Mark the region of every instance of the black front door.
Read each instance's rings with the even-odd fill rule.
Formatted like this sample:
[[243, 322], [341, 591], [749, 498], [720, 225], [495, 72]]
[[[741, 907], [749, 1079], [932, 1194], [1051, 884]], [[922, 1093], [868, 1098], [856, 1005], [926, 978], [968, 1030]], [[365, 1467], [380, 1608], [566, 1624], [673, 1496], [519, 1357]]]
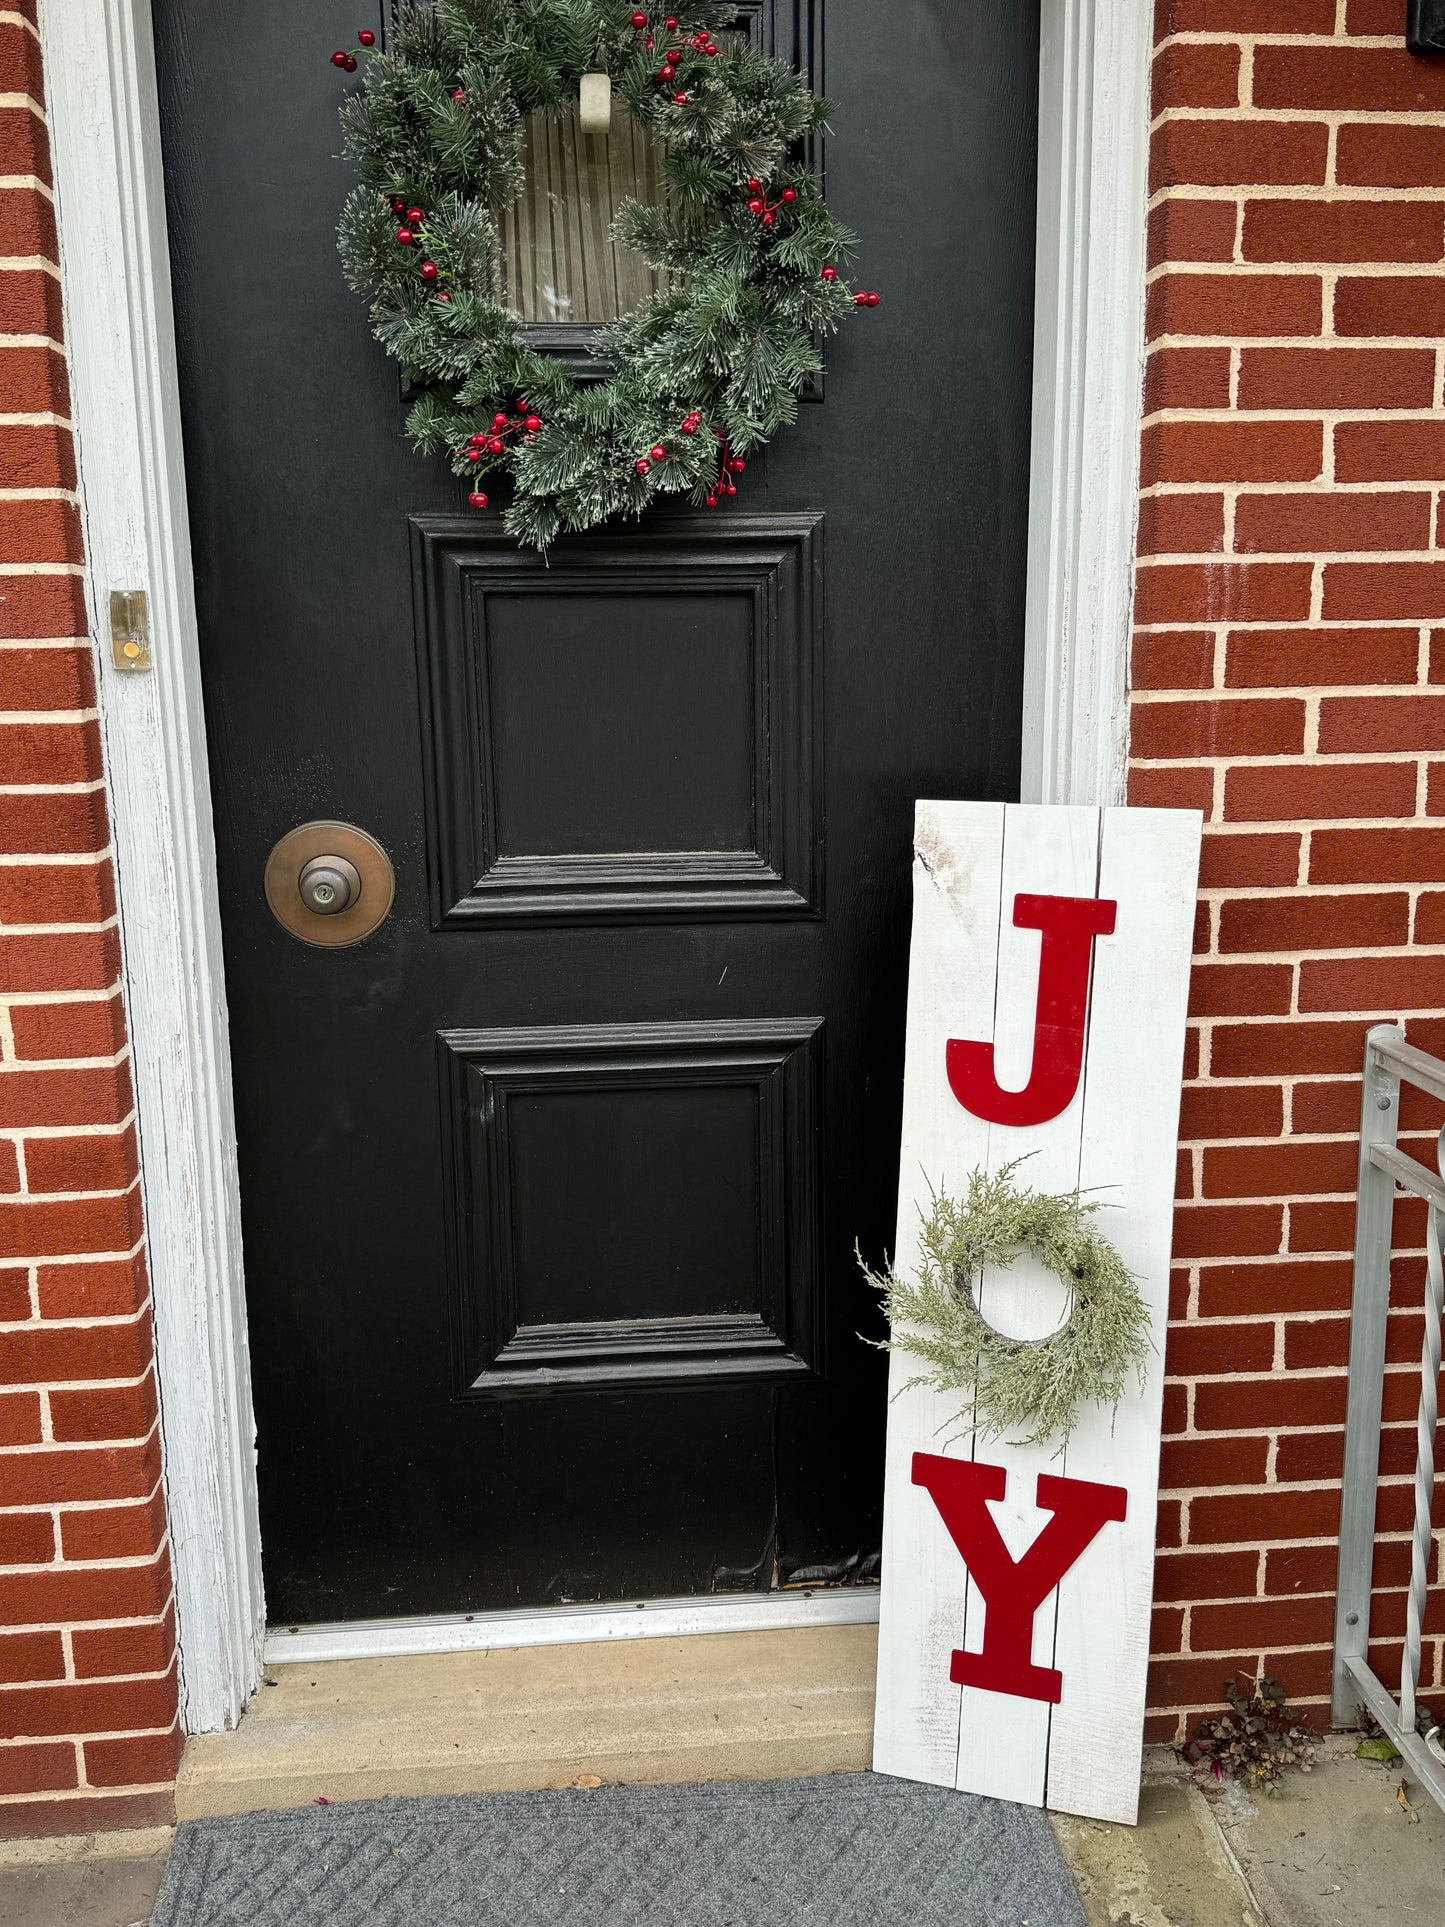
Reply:
[[[340, 275], [333, 224], [347, 188], [329, 50], [352, 39], [354, 0], [156, 0], [172, 257], [234, 1060], [268, 1603], [273, 1620], [296, 1621], [751, 1589], [870, 1576], [879, 1542], [885, 1393], [877, 1311], [851, 1253], [891, 1244], [896, 1193], [913, 798], [1017, 795], [1030, 382], [1038, 0], [749, 0], [739, 21], [836, 102], [824, 157], [831, 206], [863, 239], [859, 279], [884, 300], [829, 344], [825, 381], [716, 515], [666, 512], [523, 554], [404, 441], [397, 378]], [[342, 819], [373, 834], [395, 865], [396, 902], [377, 933], [349, 949], [306, 946], [272, 918], [261, 887], [270, 849], [312, 819]]]

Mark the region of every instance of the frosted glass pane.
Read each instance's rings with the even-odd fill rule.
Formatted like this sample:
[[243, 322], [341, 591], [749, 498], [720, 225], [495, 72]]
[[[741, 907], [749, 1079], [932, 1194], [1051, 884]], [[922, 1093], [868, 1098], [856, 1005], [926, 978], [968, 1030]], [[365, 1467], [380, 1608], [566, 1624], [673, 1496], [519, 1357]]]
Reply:
[[660, 199], [660, 150], [650, 136], [631, 119], [614, 95], [611, 130], [605, 135], [582, 135], [575, 102], [568, 114], [533, 113], [524, 124], [525, 187], [502, 219], [503, 260], [508, 302], [524, 321], [555, 323], [606, 322], [629, 312], [656, 291], [665, 280], [629, 250], [613, 246], [608, 231], [619, 202], [628, 195], [649, 203]]

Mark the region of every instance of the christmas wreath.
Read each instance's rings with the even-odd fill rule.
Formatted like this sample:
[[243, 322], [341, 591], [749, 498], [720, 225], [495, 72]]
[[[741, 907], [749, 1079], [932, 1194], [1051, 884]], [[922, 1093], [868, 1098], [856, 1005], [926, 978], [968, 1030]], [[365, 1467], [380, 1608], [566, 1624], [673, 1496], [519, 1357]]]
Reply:
[[[512, 486], [503, 525], [522, 542], [544, 549], [561, 530], [584, 530], [618, 513], [639, 514], [655, 496], [685, 493], [711, 508], [735, 492], [748, 455], [795, 417], [800, 389], [821, 364], [817, 340], [853, 308], [877, 306], [877, 293], [851, 290], [838, 271], [856, 243], [829, 214], [804, 146], [829, 111], [797, 74], [724, 31], [737, 12], [726, 0], [692, 0], [676, 14], [645, 11], [620, 0], [438, 0], [406, 6], [385, 50], [363, 30], [364, 83], [341, 107], [346, 149], [361, 173], [340, 220], [340, 248], [352, 286], [370, 294], [373, 334], [400, 363], [416, 396], [407, 427], [421, 451], [447, 451], [476, 508], [488, 506], [484, 483], [500, 471]], [[569, 109], [584, 75], [606, 76], [628, 113], [662, 143], [662, 204], [622, 203], [612, 235], [665, 277], [660, 291], [598, 339], [612, 376], [589, 383], [531, 345], [503, 298], [499, 217], [523, 186], [523, 119], [535, 111]], [[332, 63], [353, 73], [358, 55], [338, 49]]]
[[[904, 1351], [929, 1367], [910, 1382], [965, 1396], [971, 1413], [962, 1435], [1015, 1436], [1021, 1444], [1039, 1444], [1058, 1437], [1061, 1452], [1073, 1431], [1080, 1403], [1093, 1400], [1117, 1407], [1131, 1370], [1142, 1375], [1149, 1347], [1147, 1308], [1119, 1253], [1092, 1221], [1098, 1206], [1074, 1193], [1048, 1196], [1015, 1186], [1013, 1163], [991, 1175], [975, 1169], [962, 1202], [937, 1193], [920, 1231], [921, 1258], [916, 1279], [903, 1278], [889, 1264], [881, 1274], [862, 1268], [883, 1297], [892, 1335], [882, 1348]], [[974, 1290], [985, 1268], [1006, 1269], [1022, 1250], [1030, 1253], [1062, 1280], [1071, 1295], [1069, 1319], [1056, 1333], [1038, 1342], [1009, 1338], [988, 1324], [979, 1311]]]

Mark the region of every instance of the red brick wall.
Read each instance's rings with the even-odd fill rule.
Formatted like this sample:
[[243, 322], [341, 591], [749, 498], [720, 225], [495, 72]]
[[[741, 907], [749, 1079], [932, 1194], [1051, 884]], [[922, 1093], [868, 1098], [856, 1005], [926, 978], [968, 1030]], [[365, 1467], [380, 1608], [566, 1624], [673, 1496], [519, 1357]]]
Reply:
[[0, 105], [0, 1380], [0, 1836], [146, 1824], [170, 1818], [178, 1748], [175, 1640], [131, 1092], [94, 679], [81, 585], [81, 549], [34, 0], [0, 9], [0, 95], [24, 104]]
[[[1131, 801], [1200, 806], [1206, 825], [1180, 1175], [1151, 1734], [1173, 1739], [1231, 1671], [1268, 1669], [1323, 1715], [1329, 1682], [1362, 1036], [1372, 1021], [1402, 1020], [1414, 1042], [1445, 1054], [1445, 406], [1445, 64], [1403, 52], [1404, 0], [1158, 0], [1150, 219], [1149, 339], [1132, 708]], [[1374, 1631], [1402, 1632], [1421, 1315], [1421, 1218], [1402, 1213], [1388, 1417]], [[1445, 1686], [1445, 1619], [1438, 1596], [1421, 1684]], [[1408, 1125], [1439, 1127], [1438, 1106], [1407, 1106]], [[1398, 1648], [1375, 1655], [1382, 1677], [1398, 1671]]]

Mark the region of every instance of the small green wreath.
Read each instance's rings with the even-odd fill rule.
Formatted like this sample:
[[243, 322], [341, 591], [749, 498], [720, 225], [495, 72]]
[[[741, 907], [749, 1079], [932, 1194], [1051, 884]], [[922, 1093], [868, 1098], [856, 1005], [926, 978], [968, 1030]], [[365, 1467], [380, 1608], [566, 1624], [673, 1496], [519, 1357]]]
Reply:
[[[1080, 1404], [1091, 1400], [1117, 1407], [1131, 1370], [1142, 1377], [1150, 1346], [1148, 1309], [1116, 1248], [1092, 1222], [1099, 1205], [1074, 1193], [1048, 1196], [1014, 1185], [1015, 1162], [992, 1174], [974, 1170], [963, 1202], [936, 1193], [920, 1232], [921, 1259], [916, 1280], [901, 1277], [890, 1264], [881, 1275], [862, 1265], [870, 1281], [882, 1294], [892, 1336], [882, 1346], [922, 1359], [929, 1368], [909, 1382], [964, 1395], [972, 1415], [962, 1435], [1015, 1436], [1021, 1444], [1040, 1444], [1059, 1437], [1061, 1452], [1074, 1429]], [[974, 1290], [985, 1268], [1005, 1269], [1025, 1250], [1059, 1277], [1072, 1295], [1068, 1320], [1056, 1333], [1038, 1342], [1009, 1338], [989, 1325], [979, 1311]]]
[[[877, 306], [876, 293], [850, 290], [837, 270], [856, 242], [830, 215], [804, 148], [829, 111], [795, 72], [723, 32], [737, 17], [728, 0], [682, 0], [675, 15], [614, 0], [438, 0], [406, 6], [384, 51], [371, 30], [359, 34], [367, 64], [363, 87], [342, 105], [346, 149], [362, 175], [340, 220], [340, 247], [351, 284], [372, 296], [372, 331], [419, 391], [407, 427], [422, 452], [447, 451], [476, 508], [488, 506], [483, 481], [501, 471], [512, 487], [503, 525], [520, 541], [544, 550], [561, 530], [584, 530], [617, 513], [638, 515], [655, 496], [684, 493], [710, 508], [734, 493], [747, 456], [795, 418], [801, 386], [822, 365], [817, 340], [853, 308]], [[666, 276], [662, 290], [602, 334], [596, 346], [615, 372], [591, 384], [531, 346], [503, 299], [499, 217], [523, 186], [523, 118], [536, 110], [564, 111], [576, 98], [583, 73], [606, 74], [628, 113], [662, 142], [663, 204], [622, 203], [613, 236]], [[355, 72], [357, 55], [338, 49], [333, 64]]]

